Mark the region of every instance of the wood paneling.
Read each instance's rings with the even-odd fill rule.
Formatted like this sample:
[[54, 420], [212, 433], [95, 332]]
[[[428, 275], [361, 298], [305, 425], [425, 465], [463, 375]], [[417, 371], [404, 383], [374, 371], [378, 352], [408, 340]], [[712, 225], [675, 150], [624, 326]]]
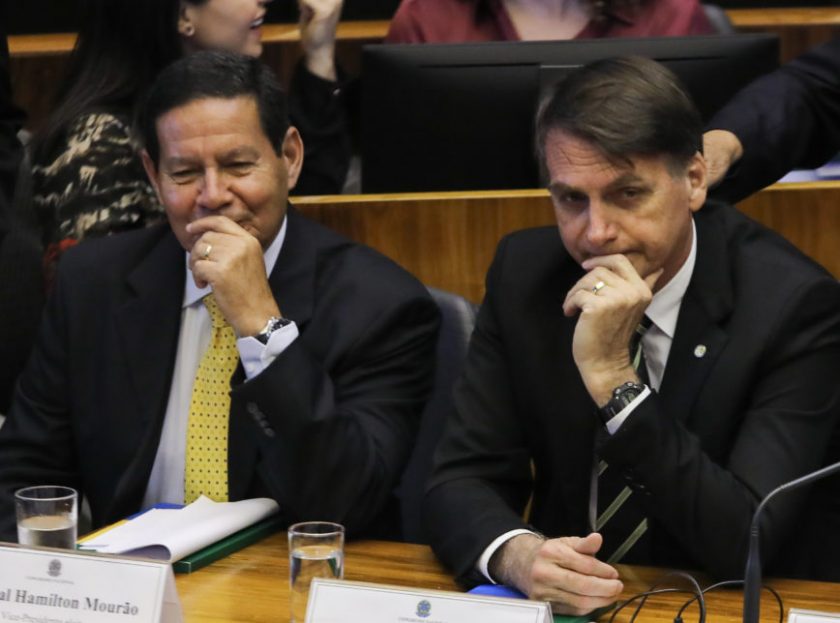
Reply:
[[[296, 198], [294, 203], [300, 211], [355, 240], [365, 243], [392, 258], [428, 285], [458, 293], [477, 303], [484, 294], [484, 278], [498, 242], [503, 235], [515, 230], [554, 223], [550, 199], [545, 191], [516, 191], [372, 195]], [[738, 206], [752, 217], [780, 233], [840, 279], [840, 182], [778, 185], [768, 188]]]
[[804, 8], [730, 9], [726, 11], [737, 30], [741, 32], [770, 32], [780, 36], [780, 61], [786, 62], [813, 47], [840, 35], [840, 8]]

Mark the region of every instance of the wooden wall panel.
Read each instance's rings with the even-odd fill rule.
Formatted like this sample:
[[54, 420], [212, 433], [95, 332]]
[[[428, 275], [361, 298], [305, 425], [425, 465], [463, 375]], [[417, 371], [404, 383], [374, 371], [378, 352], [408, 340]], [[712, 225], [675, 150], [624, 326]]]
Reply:
[[[501, 191], [495, 192], [433, 193], [425, 194], [313, 197], [298, 198], [293, 202], [301, 212], [354, 239], [369, 245], [392, 258], [428, 285], [458, 293], [477, 303], [484, 294], [484, 278], [499, 240], [509, 232], [528, 227], [555, 224], [548, 194], [543, 191]], [[739, 205], [743, 211], [781, 234], [840, 278], [840, 183], [826, 183], [777, 185], [763, 191]]]

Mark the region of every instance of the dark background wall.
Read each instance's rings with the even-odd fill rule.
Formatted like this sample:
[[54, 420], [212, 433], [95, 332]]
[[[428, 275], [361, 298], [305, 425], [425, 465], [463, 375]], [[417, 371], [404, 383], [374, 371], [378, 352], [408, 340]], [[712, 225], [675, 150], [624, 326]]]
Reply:
[[[13, 34], [61, 32], [69, 32], [77, 30], [77, 19], [84, 0], [9, 0], [8, 33]], [[342, 19], [349, 20], [362, 20], [389, 19], [396, 10], [400, 0], [345, 0]], [[297, 20], [297, 0], [274, 0], [268, 7], [268, 22], [293, 22]], [[143, 1], [141, 0], [113, 0], [117, 1]]]

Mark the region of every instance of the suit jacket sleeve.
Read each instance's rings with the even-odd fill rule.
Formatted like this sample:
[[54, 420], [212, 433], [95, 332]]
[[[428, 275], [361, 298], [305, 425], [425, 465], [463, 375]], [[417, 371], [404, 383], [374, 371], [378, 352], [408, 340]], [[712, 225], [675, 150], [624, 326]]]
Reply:
[[[261, 455], [255, 471], [292, 521], [322, 519], [343, 523], [351, 535], [367, 532], [386, 506], [410, 454], [421, 411], [431, 389], [434, 367], [434, 348], [439, 319], [438, 309], [421, 286], [400, 271], [400, 281], [389, 281], [388, 276], [372, 267], [356, 265], [354, 269], [370, 278], [372, 286], [355, 291], [340, 287], [318, 295], [321, 305], [301, 335], [259, 375], [232, 390], [232, 416], [249, 419], [251, 433], [257, 440]], [[320, 339], [330, 342], [326, 355], [314, 344]]]
[[735, 202], [772, 183], [794, 168], [813, 168], [822, 165], [840, 149], [840, 37], [828, 43], [814, 49], [746, 87], [712, 119], [708, 128], [729, 130], [738, 136], [744, 148], [744, 155], [714, 193], [715, 198]]
[[[649, 514], [708, 572], [722, 579], [743, 576], [751, 517], [761, 499], [778, 486], [819, 468], [840, 412], [840, 392], [835, 378], [840, 361], [840, 289], [832, 279], [812, 281], [792, 294], [785, 309], [780, 309], [774, 326], [774, 339], [763, 348], [760, 362], [756, 362], [753, 385], [744, 404], [736, 409], [741, 420], [732, 422], [734, 432], [724, 460], [713, 460], [703, 448], [699, 435], [685, 427], [678, 414], [666, 410], [655, 393], [634, 411], [614, 436], [602, 436], [601, 456], [613, 467], [623, 469], [630, 485], [642, 498]], [[794, 530], [807, 490], [782, 495], [765, 512], [761, 526], [763, 564], [772, 566], [775, 554]], [[710, 400], [695, 418], [712, 417], [721, 406]]]
[[13, 407], [4, 425], [0, 429], [0, 540], [16, 541], [15, 530], [16, 525], [13, 492], [21, 487], [47, 483], [81, 489], [75, 442], [66, 396], [72, 379], [65, 375], [68, 345], [65, 339], [67, 332], [64, 289], [58, 283], [45, 313], [34, 349], [37, 355], [31, 358], [16, 390]]
[[529, 527], [522, 517], [532, 486], [529, 448], [519, 421], [510, 382], [511, 374], [500, 339], [498, 323], [495, 316], [497, 268], [503, 261], [505, 245], [503, 241], [487, 277], [487, 293], [478, 314], [462, 375], [454, 390], [454, 409], [448, 420], [435, 456], [433, 472], [428, 484], [424, 517], [432, 545], [440, 559], [451, 568], [461, 580], [469, 584], [483, 581], [474, 569], [475, 562], [493, 539], [510, 530]]
[[323, 79], [309, 72], [301, 61], [295, 71], [290, 89], [289, 100], [291, 123], [298, 128], [304, 143], [305, 163], [294, 191], [295, 195], [320, 195], [341, 193], [348, 170], [352, 152], [343, 80], [334, 82]]

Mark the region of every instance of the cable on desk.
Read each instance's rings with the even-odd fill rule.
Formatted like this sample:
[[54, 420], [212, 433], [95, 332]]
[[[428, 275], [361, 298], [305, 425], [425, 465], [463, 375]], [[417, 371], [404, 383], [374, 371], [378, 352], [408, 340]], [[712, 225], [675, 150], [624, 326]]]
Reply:
[[[619, 612], [629, 605], [638, 600], [640, 601], [630, 619], [628, 623], [634, 623], [649, 596], [667, 593], [692, 593], [694, 596], [690, 603], [694, 601], [698, 601], [700, 612], [700, 618], [699, 623], [705, 623], [706, 611], [703, 591], [700, 587], [695, 578], [688, 574], [680, 571], [675, 571], [665, 575], [652, 585], [648, 591], [633, 596], [618, 605], [613, 611], [608, 623], [614, 623], [615, 618]], [[692, 586], [692, 590], [676, 588], [659, 588], [668, 578], [678, 577], [689, 581]]]
[[[716, 583], [705, 588], [701, 591], [704, 595], [709, 592], [721, 588], [743, 586], [744, 580], [730, 580]], [[779, 608], [779, 623], [784, 623], [784, 608], [783, 601], [779, 593], [771, 587], [763, 585], [762, 588], [770, 592], [775, 598]], [[674, 623], [682, 623], [682, 614], [684, 610], [697, 600], [697, 596], [695, 596], [684, 603], [678, 612], [674, 619]]]

